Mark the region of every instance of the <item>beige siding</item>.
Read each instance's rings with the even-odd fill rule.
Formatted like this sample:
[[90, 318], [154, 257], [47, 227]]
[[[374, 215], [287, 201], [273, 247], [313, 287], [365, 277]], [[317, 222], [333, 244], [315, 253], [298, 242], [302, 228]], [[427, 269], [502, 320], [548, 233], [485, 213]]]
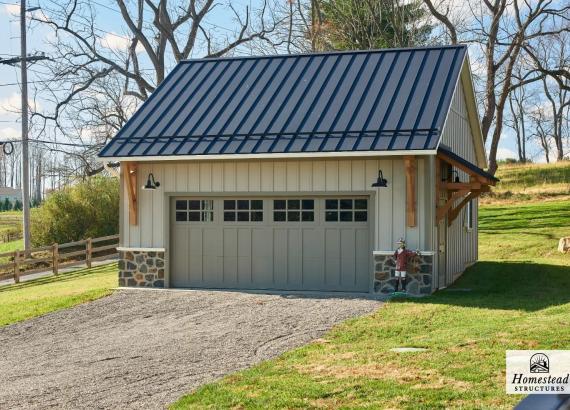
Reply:
[[[447, 280], [448, 284], [470, 264], [476, 261], [478, 256], [478, 239], [477, 220], [478, 216], [477, 201], [474, 201], [474, 217], [473, 230], [469, 231], [466, 227], [466, 217], [467, 207], [463, 208], [460, 214], [448, 229], [447, 238]], [[477, 164], [473, 140], [468, 120], [464, 94], [460, 82], [453, 98], [452, 104], [443, 133], [442, 143], [451, 148], [453, 152], [474, 164]], [[468, 176], [459, 170], [459, 176], [462, 181], [468, 181]]]
[[[432, 200], [432, 185], [429, 181], [430, 175], [430, 160], [423, 158], [418, 159], [417, 191], [417, 226], [413, 228], [406, 227], [405, 214], [405, 173], [402, 159], [375, 159], [365, 158], [341, 160], [297, 160], [211, 161], [138, 163], [138, 226], [129, 225], [126, 188], [123, 183], [122, 207], [124, 214], [121, 220], [122, 246], [159, 248], [167, 247], [168, 224], [165, 220], [168, 195], [224, 194], [267, 193], [345, 193], [355, 192], [372, 194], [371, 203], [376, 212], [372, 212], [374, 227], [374, 250], [392, 250], [398, 237], [405, 236], [410, 247], [431, 251], [433, 232], [431, 221], [434, 217], [428, 205]], [[162, 185], [155, 191], [145, 191], [140, 189], [151, 171]], [[376, 181], [379, 168], [389, 182], [387, 188], [373, 190], [370, 185]]]

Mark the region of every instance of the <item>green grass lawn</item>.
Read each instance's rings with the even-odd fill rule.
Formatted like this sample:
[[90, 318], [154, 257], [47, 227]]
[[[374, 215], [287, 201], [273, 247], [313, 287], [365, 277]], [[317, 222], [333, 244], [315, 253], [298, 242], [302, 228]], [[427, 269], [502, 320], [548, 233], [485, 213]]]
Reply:
[[11, 324], [45, 314], [49, 312], [70, 307], [84, 302], [91, 301], [110, 294], [113, 288], [117, 286], [117, 263], [113, 263], [89, 269], [81, 269], [73, 272], [26, 281], [12, 285], [0, 286], [0, 326]]
[[[505, 395], [505, 349], [570, 349], [570, 255], [556, 254], [557, 237], [570, 234], [570, 201], [560, 201], [506, 207], [493, 205], [480, 210], [480, 262], [473, 266], [450, 288], [423, 299], [392, 300], [372, 315], [346, 322], [336, 327], [320, 340], [249, 369], [226, 377], [220, 381], [205, 386], [182, 398], [171, 407], [176, 409], [195, 408], [486, 408], [511, 408], [523, 397]], [[394, 353], [389, 349], [403, 346], [422, 347], [430, 350], [419, 353]]]

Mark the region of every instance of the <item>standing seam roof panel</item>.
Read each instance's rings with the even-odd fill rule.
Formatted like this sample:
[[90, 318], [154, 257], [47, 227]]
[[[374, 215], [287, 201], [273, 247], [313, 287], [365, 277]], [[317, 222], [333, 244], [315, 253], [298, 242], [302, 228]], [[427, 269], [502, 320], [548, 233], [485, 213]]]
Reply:
[[103, 157], [198, 155], [244, 153], [317, 152], [424, 149], [433, 150], [437, 146], [466, 52], [466, 46], [448, 46], [411, 49], [379, 50], [298, 55], [192, 60], [180, 62], [123, 128], [99, 154]]

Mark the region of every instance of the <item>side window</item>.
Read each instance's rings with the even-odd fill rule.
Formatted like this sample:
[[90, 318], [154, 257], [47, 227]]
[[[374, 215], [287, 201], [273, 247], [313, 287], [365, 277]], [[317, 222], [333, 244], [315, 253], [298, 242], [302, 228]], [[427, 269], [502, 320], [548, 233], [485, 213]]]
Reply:
[[325, 199], [325, 222], [366, 222], [368, 215], [368, 199], [363, 199], [342, 198], [338, 199]]
[[190, 200], [176, 200], [175, 205], [175, 216], [176, 222], [213, 222], [214, 218], [213, 204], [214, 200], [203, 200], [194, 199]]
[[467, 203], [466, 207], [465, 216], [466, 220], [465, 221], [465, 227], [470, 230], [473, 229], [474, 218], [473, 213], [473, 200], [471, 200]]
[[277, 199], [273, 201], [274, 212], [273, 213], [273, 220], [276, 222], [312, 222], [315, 220], [314, 199]]
[[224, 222], [263, 222], [263, 200], [259, 199], [240, 199], [236, 200], [223, 200], [224, 214]]

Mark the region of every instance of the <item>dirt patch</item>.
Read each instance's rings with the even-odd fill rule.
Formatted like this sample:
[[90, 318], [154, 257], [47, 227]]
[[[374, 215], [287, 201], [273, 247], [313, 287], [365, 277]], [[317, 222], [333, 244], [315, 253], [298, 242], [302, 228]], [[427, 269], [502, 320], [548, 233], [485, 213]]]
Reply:
[[404, 383], [413, 384], [412, 388], [417, 389], [435, 389], [447, 387], [452, 387], [458, 391], [466, 391], [471, 387], [470, 383], [465, 382], [441, 375], [436, 370], [430, 369], [424, 369], [407, 364], [404, 366], [391, 362], [358, 363], [356, 360], [352, 363], [335, 363], [335, 359], [340, 361], [349, 359], [354, 356], [349, 353], [329, 356], [318, 363], [307, 366], [295, 366], [295, 369], [300, 373], [309, 375], [315, 379], [332, 378], [342, 379], [349, 378], [390, 379], [399, 383]]

